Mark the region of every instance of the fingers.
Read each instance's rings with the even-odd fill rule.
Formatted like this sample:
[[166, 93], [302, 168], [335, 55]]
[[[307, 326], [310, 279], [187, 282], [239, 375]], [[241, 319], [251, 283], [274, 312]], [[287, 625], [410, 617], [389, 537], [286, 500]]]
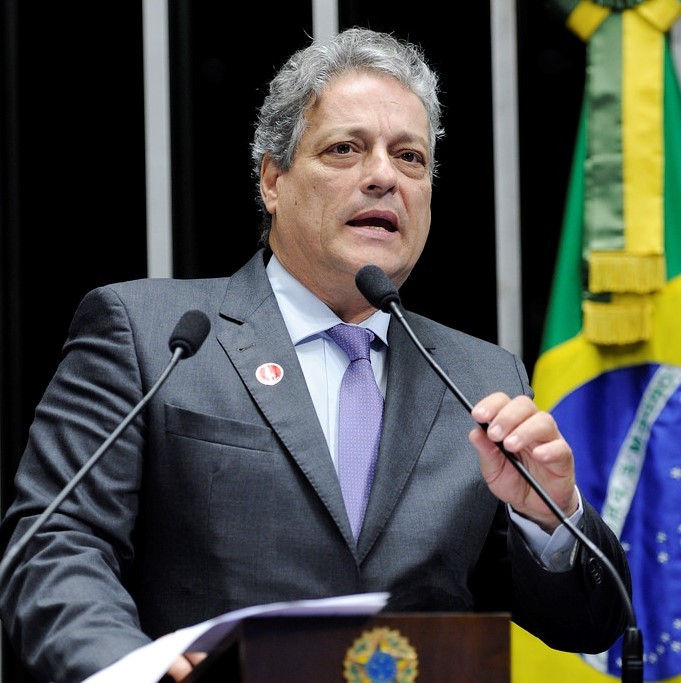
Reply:
[[195, 666], [207, 656], [207, 654], [203, 652], [188, 652], [176, 657], [168, 671], [168, 675], [177, 683], [181, 682], [192, 670]]
[[[516, 453], [526, 448], [533, 448], [561, 437], [554, 419], [550, 414], [544, 411], [539, 411], [533, 400], [526, 396], [521, 396], [511, 399], [503, 393], [494, 393], [482, 400], [474, 406], [471, 414], [474, 419], [481, 424], [487, 424], [487, 438], [496, 443], [502, 443], [508, 451]], [[537, 453], [537, 457], [541, 457], [541, 453]]]
[[174, 659], [168, 671], [168, 675], [171, 676], [174, 681], [178, 682], [183, 680], [191, 671], [193, 667], [192, 665], [184, 656], [180, 655]]
[[473, 407], [470, 415], [487, 429], [473, 429], [468, 438], [479, 453], [481, 472], [491, 490], [497, 497], [513, 506], [515, 510], [549, 528], [555, 525], [555, 519], [547, 506], [509, 462], [498, 446], [502, 446], [504, 452], [513, 454], [546, 492], [567, 515], [573, 513], [578, 503], [575, 487], [574, 462], [571, 448], [562, 436], [552, 415], [545, 411], [540, 411], [528, 396], [519, 396], [512, 399], [502, 393], [495, 393], [486, 397]]
[[206, 658], [207, 653], [203, 652], [185, 652], [184, 657], [194, 666], [195, 666]]

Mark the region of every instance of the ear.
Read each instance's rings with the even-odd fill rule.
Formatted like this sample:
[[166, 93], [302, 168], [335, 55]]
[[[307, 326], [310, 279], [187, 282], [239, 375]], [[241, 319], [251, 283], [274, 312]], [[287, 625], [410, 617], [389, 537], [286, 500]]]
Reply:
[[260, 179], [260, 193], [266, 208], [270, 214], [275, 214], [278, 195], [278, 191], [277, 182], [282, 172], [276, 164], [271, 158], [269, 154], [265, 154], [261, 162]]

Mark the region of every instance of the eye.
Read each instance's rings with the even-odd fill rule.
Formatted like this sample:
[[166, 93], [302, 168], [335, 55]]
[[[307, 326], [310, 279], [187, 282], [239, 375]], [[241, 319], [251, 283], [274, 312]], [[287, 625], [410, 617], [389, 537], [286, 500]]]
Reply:
[[339, 143], [329, 148], [330, 152], [341, 155], [346, 155], [352, 152], [353, 148], [350, 143], [344, 143]]
[[400, 158], [405, 161], [411, 164], [424, 164], [424, 160], [421, 155], [413, 151], [405, 151], [400, 154]]

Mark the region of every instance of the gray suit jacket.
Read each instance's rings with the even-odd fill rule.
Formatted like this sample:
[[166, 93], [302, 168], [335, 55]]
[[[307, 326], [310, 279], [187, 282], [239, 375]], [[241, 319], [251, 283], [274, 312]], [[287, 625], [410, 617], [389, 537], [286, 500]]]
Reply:
[[[17, 497], [1, 526], [3, 545], [19, 537], [158, 379], [169, 360], [168, 339], [178, 318], [189, 308], [206, 311], [213, 327], [197, 355], [181, 361], [162, 388], [29, 545], [1, 589], [0, 616], [16, 650], [40, 681], [76, 682], [161, 634], [249, 604], [390, 590], [389, 610], [510, 610], [515, 621], [559, 649], [596, 652], [606, 649], [622, 631], [626, 617], [613, 582], [588, 552], [579, 552], [573, 572], [550, 573], [533, 557], [517, 531], [508, 529], [506, 514], [481, 479], [477, 456], [468, 441], [472, 419], [420, 355], [396, 320], [390, 324], [388, 381], [383, 434], [372, 493], [359, 542], [353, 541], [335, 470], [296, 355], [265, 273], [262, 251], [230, 278], [195, 280], [143, 280], [102, 287], [85, 296], [74, 316], [61, 364], [40, 402], [16, 479]], [[421, 341], [472, 403], [495, 390], [531, 394], [526, 372], [519, 359], [498, 347], [407, 312], [408, 320]], [[612, 559], [628, 585], [628, 569], [618, 542], [587, 502], [583, 529]], [[271, 387], [257, 382], [256, 367], [274, 361], [284, 369], [283, 380]]]

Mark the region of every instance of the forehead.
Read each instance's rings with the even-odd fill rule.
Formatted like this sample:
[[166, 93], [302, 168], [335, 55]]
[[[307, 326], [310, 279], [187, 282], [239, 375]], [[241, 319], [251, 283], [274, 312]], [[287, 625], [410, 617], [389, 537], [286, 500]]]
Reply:
[[339, 119], [353, 119], [359, 116], [386, 115], [407, 121], [412, 126], [422, 126], [426, 132], [429, 124], [426, 108], [418, 96], [394, 77], [370, 71], [352, 71], [342, 73], [329, 81], [316, 102], [312, 106], [308, 113], [313, 118], [330, 116]]

